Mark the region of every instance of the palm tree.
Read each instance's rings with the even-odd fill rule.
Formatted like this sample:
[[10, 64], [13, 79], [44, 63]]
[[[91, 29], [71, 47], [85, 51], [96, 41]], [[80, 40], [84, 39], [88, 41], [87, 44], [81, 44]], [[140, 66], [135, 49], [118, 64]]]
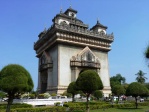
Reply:
[[138, 82], [142, 84], [146, 82], [144, 81], [148, 78], [145, 77], [146, 72], [145, 74], [143, 71], [139, 70], [140, 71], [136, 74], [134, 75], [137, 75], [136, 80]]

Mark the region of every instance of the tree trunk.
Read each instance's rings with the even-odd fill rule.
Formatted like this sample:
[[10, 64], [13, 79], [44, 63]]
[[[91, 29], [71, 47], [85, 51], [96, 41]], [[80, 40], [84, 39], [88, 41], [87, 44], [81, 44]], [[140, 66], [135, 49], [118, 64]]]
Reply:
[[89, 105], [89, 99], [88, 99], [90, 95], [91, 94], [87, 94], [87, 100], [86, 111], [89, 112], [90, 112]]
[[118, 98], [117, 104], [119, 104], [119, 95]]
[[73, 93], [72, 98], [72, 102], [74, 102], [74, 97], [75, 95]]
[[8, 95], [8, 102], [6, 110], [6, 112], [10, 112], [10, 108], [13, 101], [13, 97], [14, 99], [13, 95]]
[[135, 97], [135, 99], [136, 103], [135, 101], [136, 108], [137, 110], [138, 105], [137, 101], [137, 97]]

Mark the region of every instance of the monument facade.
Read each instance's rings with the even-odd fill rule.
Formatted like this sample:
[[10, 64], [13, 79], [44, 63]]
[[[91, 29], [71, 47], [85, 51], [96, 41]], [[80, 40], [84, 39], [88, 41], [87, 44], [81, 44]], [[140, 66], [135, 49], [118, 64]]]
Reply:
[[89, 29], [89, 26], [77, 18], [77, 10], [75, 10], [70, 7], [64, 12], [60, 11], [61, 12], [54, 17], [52, 26], [49, 29], [45, 30], [39, 34], [39, 38], [36, 43], [35, 41], [34, 47], [34, 51], [35, 49], [37, 55], [36, 55], [39, 60], [38, 79], [38, 92], [41, 93], [47, 92], [60, 94], [67, 90], [69, 83], [76, 80], [79, 74], [82, 70], [89, 69], [95, 70], [99, 75], [103, 83], [104, 88], [103, 89], [104, 96], [110, 96], [108, 95], [112, 93], [111, 92], [109, 72], [108, 53], [111, 49], [111, 43], [113, 42], [114, 38], [113, 33], [111, 34], [107, 34], [106, 31], [107, 27], [103, 25], [98, 21], [97, 22], [93, 27]]

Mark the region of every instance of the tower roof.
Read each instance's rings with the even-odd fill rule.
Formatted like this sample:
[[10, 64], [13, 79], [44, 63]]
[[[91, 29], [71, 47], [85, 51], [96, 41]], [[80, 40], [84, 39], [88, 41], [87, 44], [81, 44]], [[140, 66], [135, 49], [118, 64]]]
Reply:
[[98, 19], [96, 25], [91, 28], [91, 30], [95, 29], [96, 28], [100, 28], [98, 27], [106, 29], [109, 27], [102, 25], [99, 21]]
[[48, 27], [48, 30], [42, 32], [39, 36], [39, 40], [34, 44], [34, 48], [39, 56], [42, 52], [51, 47], [54, 45], [61, 43], [64, 44], [83, 46], [88, 46], [95, 49], [99, 49], [107, 52], [111, 50], [111, 44], [114, 40], [114, 35], [112, 34], [107, 34], [106, 32], [107, 26], [101, 25], [98, 19], [97, 22], [91, 29], [88, 29], [88, 24], [84, 24], [83, 21], [82, 21], [76, 17], [77, 10], [75, 10], [70, 7], [63, 13], [61, 8], [60, 13], [55, 16], [52, 21], [53, 21], [53, 23], [49, 29]]
[[65, 14], [69, 13], [67, 12], [72, 12], [77, 13], [77, 10], [75, 10], [70, 7], [65, 11]]

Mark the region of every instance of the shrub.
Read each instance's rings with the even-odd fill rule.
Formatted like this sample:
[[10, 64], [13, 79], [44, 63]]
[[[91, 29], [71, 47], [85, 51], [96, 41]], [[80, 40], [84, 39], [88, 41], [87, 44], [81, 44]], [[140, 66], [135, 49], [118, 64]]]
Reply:
[[51, 95], [48, 93], [44, 93], [44, 98], [49, 98]]
[[[12, 109], [21, 108], [32, 108], [32, 105], [27, 104], [23, 104], [15, 103], [17, 104], [12, 104], [11, 107]], [[1, 104], [0, 107], [0, 111], [2, 109], [6, 109], [7, 104]]]
[[52, 93], [51, 96], [57, 96], [57, 94], [56, 93]]
[[29, 94], [29, 98], [31, 99], [35, 99], [35, 94]]
[[44, 99], [44, 94], [39, 94], [38, 97], [40, 99]]
[[56, 106], [60, 106], [60, 102], [56, 102], [55, 105]]
[[12, 109], [11, 112], [65, 112], [66, 110], [66, 108], [64, 107], [44, 107], [40, 108], [24, 108]]

